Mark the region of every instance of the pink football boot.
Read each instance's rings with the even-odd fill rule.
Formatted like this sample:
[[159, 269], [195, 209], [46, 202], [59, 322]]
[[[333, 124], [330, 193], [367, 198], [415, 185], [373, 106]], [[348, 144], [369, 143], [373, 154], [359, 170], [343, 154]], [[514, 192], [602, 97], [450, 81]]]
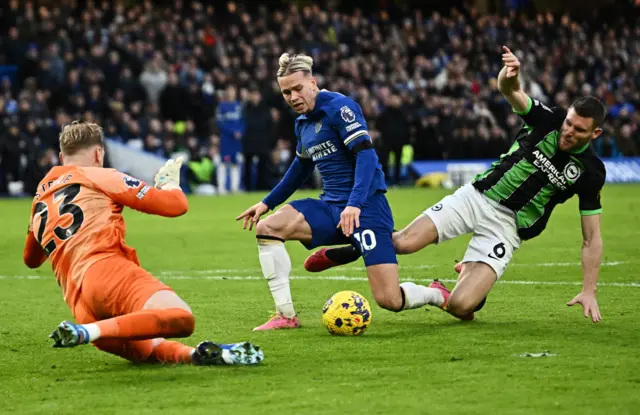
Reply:
[[287, 318], [280, 314], [277, 314], [272, 317], [264, 324], [255, 328], [254, 327], [254, 331], [277, 330], [281, 329], [285, 329], [300, 328], [301, 325], [297, 316], [295, 316], [292, 318]]

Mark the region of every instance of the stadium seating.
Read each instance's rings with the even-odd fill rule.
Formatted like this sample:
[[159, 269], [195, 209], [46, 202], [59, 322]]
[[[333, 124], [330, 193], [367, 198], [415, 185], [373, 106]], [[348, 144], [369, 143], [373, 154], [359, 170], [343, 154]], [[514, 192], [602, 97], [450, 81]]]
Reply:
[[73, 8], [63, 1], [59, 5], [35, 7], [32, 2], [11, 1], [3, 16], [0, 56], [0, 193], [31, 193], [40, 176], [56, 162], [58, 127], [76, 118], [100, 122], [110, 140], [165, 158], [181, 151], [193, 159], [213, 158], [220, 148], [215, 119], [216, 107], [227, 87], [234, 87], [244, 102], [252, 91], [259, 90], [264, 104], [254, 111], [268, 112], [273, 128], [261, 137], [244, 137], [259, 145], [250, 154], [269, 161], [261, 164], [272, 181], [278, 179], [288, 164], [294, 139], [292, 124], [295, 115], [285, 107], [273, 78], [279, 54], [286, 51], [302, 51], [314, 57], [319, 86], [351, 95], [361, 104], [382, 162], [393, 182], [400, 171], [389, 168], [401, 160], [403, 148], [410, 144], [415, 160], [491, 159], [505, 150], [521, 124], [496, 89], [495, 77], [500, 68], [501, 44], [508, 44], [522, 59], [525, 90], [549, 105], [568, 105], [577, 95], [592, 94], [604, 100], [610, 112], [604, 136], [597, 144], [597, 151], [604, 157], [637, 156], [640, 145], [640, 26], [632, 14], [612, 21], [596, 14], [588, 20], [575, 20], [568, 15], [510, 13], [481, 15], [474, 9], [454, 9], [445, 15], [427, 10], [409, 10], [391, 15], [383, 11], [370, 16], [358, 10], [347, 14], [315, 6], [273, 8], [253, 7], [249, 14], [242, 3], [229, 2], [225, 7], [214, 8], [198, 2], [170, 2], [165, 6], [151, 6], [151, 2], [132, 2], [133, 7], [112, 6], [112, 2], [91, 2], [87, 8]]

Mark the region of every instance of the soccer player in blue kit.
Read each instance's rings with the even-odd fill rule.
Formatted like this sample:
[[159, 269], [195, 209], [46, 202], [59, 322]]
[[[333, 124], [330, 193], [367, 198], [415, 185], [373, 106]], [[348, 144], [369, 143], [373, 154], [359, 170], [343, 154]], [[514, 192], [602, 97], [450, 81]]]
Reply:
[[226, 185], [227, 181], [227, 168], [230, 172], [230, 192], [237, 193], [240, 189], [241, 170], [240, 166], [244, 161], [242, 158], [242, 144], [241, 140], [245, 129], [245, 122], [243, 113], [242, 104], [237, 98], [237, 93], [235, 87], [229, 85], [224, 92], [225, 99], [218, 106], [216, 110], [216, 125], [220, 134], [220, 153], [215, 156], [214, 160], [217, 167], [217, 179], [218, 191], [220, 195], [228, 194]]
[[[380, 307], [393, 311], [403, 311], [409, 303], [413, 309], [428, 304], [433, 290], [409, 282], [399, 283], [398, 266], [392, 240], [394, 222], [386, 196], [385, 180], [360, 107], [351, 99], [339, 93], [319, 89], [312, 73], [313, 58], [302, 54], [292, 55], [285, 53], [280, 57], [277, 78], [284, 99], [300, 116], [296, 119], [297, 155], [280, 183], [261, 201], [238, 216], [236, 220], [244, 219], [243, 228], [251, 230], [255, 223], [261, 268], [270, 288], [276, 307], [276, 313], [269, 321], [253, 330], [268, 330], [301, 327], [293, 305], [289, 281], [291, 262], [283, 242], [290, 240], [300, 241], [308, 250], [320, 246], [352, 243], [362, 254], [374, 299]], [[307, 199], [292, 201], [261, 221], [261, 216], [284, 202], [307, 180], [317, 166], [323, 182], [323, 193], [319, 199]]]

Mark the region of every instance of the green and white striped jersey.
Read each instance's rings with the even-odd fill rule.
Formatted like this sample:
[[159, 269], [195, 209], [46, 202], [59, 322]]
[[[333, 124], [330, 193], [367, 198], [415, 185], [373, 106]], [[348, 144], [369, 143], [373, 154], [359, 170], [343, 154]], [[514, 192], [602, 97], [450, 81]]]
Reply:
[[597, 156], [590, 143], [579, 149], [569, 152], [559, 151], [558, 144], [561, 128], [568, 110], [560, 108], [550, 108], [531, 98], [526, 112], [518, 113], [526, 123], [509, 151], [501, 156], [487, 171], [475, 177], [472, 185], [489, 198], [511, 209], [516, 213], [519, 236], [524, 240], [538, 236], [545, 228], [552, 211], [557, 204], [563, 203], [577, 194], [579, 198], [579, 208], [582, 215], [601, 214], [600, 192], [605, 182], [606, 173], [604, 164]]

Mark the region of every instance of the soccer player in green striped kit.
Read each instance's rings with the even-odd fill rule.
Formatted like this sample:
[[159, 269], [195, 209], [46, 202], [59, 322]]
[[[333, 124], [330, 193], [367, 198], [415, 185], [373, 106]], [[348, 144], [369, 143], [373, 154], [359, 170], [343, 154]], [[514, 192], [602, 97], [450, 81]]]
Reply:
[[[582, 304], [585, 316], [597, 323], [601, 318], [596, 298], [596, 286], [602, 255], [602, 242], [600, 228], [600, 192], [605, 182], [605, 168], [590, 143], [601, 135], [606, 109], [600, 101], [592, 97], [584, 97], [575, 101], [568, 110], [548, 107], [527, 95], [519, 86], [520, 61], [508, 48], [504, 46], [503, 65], [498, 77], [499, 90], [525, 123], [510, 150], [491, 166], [487, 171], [428, 209], [404, 229], [393, 234], [394, 250], [400, 254], [411, 254], [431, 244], [440, 243], [464, 234], [474, 233], [462, 262], [455, 266], [460, 275], [452, 293], [437, 279], [428, 287], [410, 291], [415, 294], [406, 299], [408, 309], [425, 303], [437, 306], [461, 319], [470, 320], [484, 304], [487, 295], [504, 271], [521, 242], [538, 236], [544, 229], [555, 206], [578, 194], [583, 238], [582, 254], [583, 289], [567, 305]], [[353, 261], [360, 255], [356, 249], [349, 246], [318, 250], [307, 259], [305, 266], [309, 271], [317, 272]]]

